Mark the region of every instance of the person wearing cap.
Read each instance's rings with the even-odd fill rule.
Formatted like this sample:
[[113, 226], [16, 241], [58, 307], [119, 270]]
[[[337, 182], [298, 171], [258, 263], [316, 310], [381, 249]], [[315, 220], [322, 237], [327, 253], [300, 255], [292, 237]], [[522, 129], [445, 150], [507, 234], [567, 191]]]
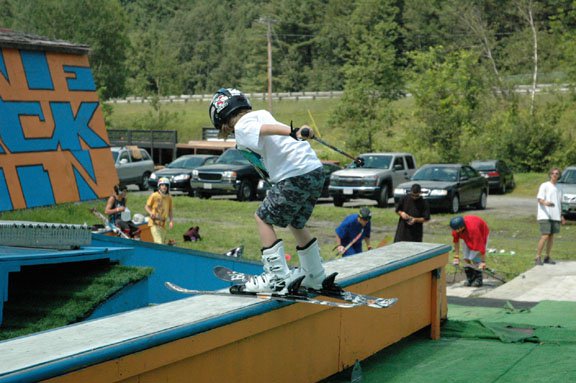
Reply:
[[166, 222], [168, 222], [168, 226], [171, 230], [173, 227], [173, 217], [172, 198], [169, 193], [170, 182], [167, 178], [163, 177], [158, 180], [158, 189], [150, 195], [146, 202], [145, 209], [150, 217], [148, 223], [154, 242], [158, 244], [167, 244], [167, 239]]
[[483, 285], [482, 275], [482, 271], [486, 269], [486, 250], [490, 231], [488, 225], [482, 218], [473, 215], [463, 216], [459, 216], [453, 217], [450, 222], [450, 226], [452, 229], [454, 252], [453, 264], [456, 266], [460, 264], [460, 239], [462, 239], [462, 253], [464, 260], [464, 268], [469, 286], [479, 287]]
[[362, 252], [362, 239], [364, 239], [368, 250], [372, 249], [370, 244], [371, 224], [371, 212], [369, 208], [363, 206], [357, 214], [348, 215], [335, 230], [337, 245], [336, 250], [343, 256], [350, 256]]
[[118, 184], [114, 186], [112, 195], [108, 199], [104, 212], [108, 215], [110, 224], [111, 224], [117, 227], [132, 238], [137, 237], [141, 230], [132, 222], [130, 212], [126, 205], [127, 203], [127, 186]]
[[421, 186], [418, 184], [413, 184], [411, 188], [411, 192], [400, 199], [395, 209], [400, 218], [399, 219], [395, 236], [394, 242], [410, 241], [411, 242], [423, 242], [423, 224], [430, 220], [430, 209], [428, 201], [421, 197]]

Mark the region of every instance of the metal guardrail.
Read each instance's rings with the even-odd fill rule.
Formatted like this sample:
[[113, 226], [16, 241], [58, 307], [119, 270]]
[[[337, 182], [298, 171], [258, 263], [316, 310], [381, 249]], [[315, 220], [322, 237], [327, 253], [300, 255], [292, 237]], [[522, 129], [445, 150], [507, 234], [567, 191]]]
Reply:
[[166, 131], [154, 130], [130, 130], [108, 129], [108, 136], [112, 146], [119, 146], [134, 145], [146, 147], [169, 148], [173, 148], [178, 141], [177, 136], [177, 131], [173, 130]]
[[[344, 91], [314, 91], [312, 92], [286, 92], [272, 93], [272, 99], [277, 100], [308, 100], [321, 99], [340, 98]], [[163, 103], [182, 103], [198, 101], [199, 102], [209, 102], [212, 98], [214, 94], [201, 94], [199, 95], [181, 95], [160, 97], [159, 101]], [[146, 97], [141, 97], [132, 96], [122, 99], [111, 99], [104, 102], [109, 103], [116, 104], [131, 103], [147, 103], [151, 100]], [[267, 93], [245, 93], [250, 100], [266, 101], [268, 97]]]
[[[209, 127], [203, 127], [202, 130], [202, 140], [207, 141], [222, 141], [224, 140], [218, 137], [219, 132], [217, 129]], [[234, 133], [231, 133], [227, 138], [227, 140], [234, 140], [235, 138]]]
[[[343, 95], [344, 91], [310, 91], [308, 92], [282, 92], [272, 93], [272, 100], [307, 100], [324, 99], [339, 98]], [[177, 95], [160, 97], [160, 102], [168, 103], [205, 102], [209, 102], [212, 98], [213, 94], [200, 94], [198, 95]], [[538, 84], [536, 90], [537, 93], [545, 92], [553, 90], [560, 92], [568, 92], [574, 88], [568, 84]], [[116, 104], [133, 103], [148, 103], [150, 99], [145, 97], [130, 96], [122, 99], [111, 99], [104, 102], [107, 103]], [[245, 93], [250, 100], [267, 101], [268, 97], [267, 93], [259, 93]], [[531, 85], [517, 85], [514, 92], [521, 93], [531, 93]], [[407, 98], [412, 95], [406, 94]]]

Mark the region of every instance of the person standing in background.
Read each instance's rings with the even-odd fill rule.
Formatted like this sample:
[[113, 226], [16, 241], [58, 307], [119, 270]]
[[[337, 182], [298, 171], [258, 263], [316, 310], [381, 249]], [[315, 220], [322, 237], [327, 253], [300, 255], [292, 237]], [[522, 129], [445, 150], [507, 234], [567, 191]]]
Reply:
[[149, 223], [150, 229], [154, 242], [158, 244], [167, 244], [166, 235], [166, 223], [168, 220], [168, 226], [171, 230], [173, 227], [173, 217], [172, 198], [169, 193], [170, 182], [167, 178], [163, 177], [158, 180], [158, 190], [150, 195], [145, 206], [145, 209], [150, 216]]
[[394, 242], [410, 241], [411, 242], [423, 242], [423, 224], [430, 220], [430, 209], [428, 201], [422, 198], [421, 193], [421, 186], [418, 184], [413, 184], [411, 188], [411, 192], [400, 199], [396, 207], [396, 213], [400, 216], [398, 223], [396, 232]]
[[[565, 219], [562, 215], [561, 207], [562, 193], [560, 189], [558, 189], [556, 185], [560, 177], [560, 169], [556, 168], [552, 168], [549, 174], [550, 180], [541, 184], [538, 191], [537, 198], [538, 203], [537, 218], [541, 235], [537, 247], [537, 254], [535, 260], [535, 265], [551, 264], [555, 264], [551, 257], [551, 252], [554, 239], [554, 235], [559, 233], [561, 224], [565, 224]], [[546, 250], [546, 257], [542, 261], [542, 253], [545, 246]]]

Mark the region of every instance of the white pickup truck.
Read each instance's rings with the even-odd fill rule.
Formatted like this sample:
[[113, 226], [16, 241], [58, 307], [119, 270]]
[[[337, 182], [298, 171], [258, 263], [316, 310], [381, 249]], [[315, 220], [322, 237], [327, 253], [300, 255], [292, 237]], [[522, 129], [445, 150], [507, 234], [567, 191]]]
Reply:
[[343, 203], [351, 199], [360, 198], [372, 199], [377, 201], [378, 207], [387, 207], [389, 198], [393, 196], [393, 191], [396, 185], [407, 181], [414, 173], [416, 169], [416, 162], [412, 154], [406, 153], [366, 153], [359, 156], [363, 162], [363, 166], [359, 166], [355, 163], [351, 163], [347, 168], [333, 173], [330, 178], [329, 193], [333, 200], [335, 206], [342, 206]]

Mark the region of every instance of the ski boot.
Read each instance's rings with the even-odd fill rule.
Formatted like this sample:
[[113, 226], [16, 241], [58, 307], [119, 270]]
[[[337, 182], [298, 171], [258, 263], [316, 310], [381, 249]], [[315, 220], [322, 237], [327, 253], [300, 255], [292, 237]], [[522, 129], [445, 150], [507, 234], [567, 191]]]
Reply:
[[317, 239], [313, 238], [308, 244], [301, 248], [297, 246], [297, 251], [299, 258], [302, 273], [305, 277], [302, 282], [302, 286], [309, 289], [319, 290], [323, 288], [323, 282], [326, 277], [318, 244]]
[[464, 269], [464, 273], [465, 271], [467, 281], [466, 282], [466, 286], [472, 286], [473, 283], [475, 278], [475, 271], [473, 268], [465, 266]]
[[262, 249], [262, 260], [264, 267], [264, 273], [252, 277], [242, 286], [244, 291], [248, 292], [267, 293], [273, 293], [286, 294], [292, 283], [300, 277], [303, 277], [299, 270], [290, 270], [286, 261], [283, 241], [279, 238], [271, 247]]
[[474, 279], [472, 283], [472, 286], [475, 287], [482, 287], [483, 285], [483, 274], [482, 270], [472, 270], [472, 271], [474, 274]]

